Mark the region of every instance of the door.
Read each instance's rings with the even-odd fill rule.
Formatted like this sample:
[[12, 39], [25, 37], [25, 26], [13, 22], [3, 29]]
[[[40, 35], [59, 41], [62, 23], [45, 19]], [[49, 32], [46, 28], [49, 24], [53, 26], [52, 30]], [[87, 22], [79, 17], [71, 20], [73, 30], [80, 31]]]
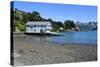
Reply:
[[40, 29], [40, 33], [43, 33], [43, 29]]

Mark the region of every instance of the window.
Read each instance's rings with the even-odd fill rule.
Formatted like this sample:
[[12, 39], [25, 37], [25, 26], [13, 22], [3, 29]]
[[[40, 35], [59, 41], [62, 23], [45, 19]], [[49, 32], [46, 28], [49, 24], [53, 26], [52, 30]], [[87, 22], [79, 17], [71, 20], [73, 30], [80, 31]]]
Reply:
[[33, 27], [32, 25], [26, 25], [26, 27], [34, 28]]
[[31, 26], [30, 24], [30, 28], [33, 28], [32, 24]]
[[35, 27], [37, 27], [37, 25], [32, 26]]

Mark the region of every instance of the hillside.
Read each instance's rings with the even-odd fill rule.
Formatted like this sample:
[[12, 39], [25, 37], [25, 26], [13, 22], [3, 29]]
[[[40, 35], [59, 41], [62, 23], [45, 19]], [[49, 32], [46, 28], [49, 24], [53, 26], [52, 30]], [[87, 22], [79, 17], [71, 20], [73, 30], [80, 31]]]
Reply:
[[[60, 32], [58, 31], [80, 31], [78, 30], [82, 31], [88, 30], [86, 31], [91, 30], [97, 30], [97, 23], [95, 22], [94, 21], [92, 25], [89, 23], [86, 24], [88, 25], [80, 23], [80, 25], [71, 20], [65, 20], [64, 22], [60, 21], [51, 20], [53, 19], [51, 18], [46, 19], [41, 16], [39, 12], [35, 11], [31, 12], [26, 12], [19, 10], [15, 8], [16, 9], [11, 9], [11, 19], [13, 20], [12, 24], [13, 24], [12, 30], [13, 28], [13, 32], [20, 32], [25, 31], [25, 24], [29, 21], [47, 21], [51, 22], [52, 28], [54, 28], [50, 31]], [[78, 26], [78, 29], [77, 28]], [[85, 28], [87, 29], [84, 29]]]

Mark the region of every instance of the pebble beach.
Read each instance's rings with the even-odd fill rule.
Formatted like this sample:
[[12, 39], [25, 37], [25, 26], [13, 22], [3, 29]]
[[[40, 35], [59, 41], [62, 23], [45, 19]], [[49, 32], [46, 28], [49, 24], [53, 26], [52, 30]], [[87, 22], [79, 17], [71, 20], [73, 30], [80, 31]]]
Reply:
[[87, 45], [73, 44], [75, 45], [69, 44], [63, 44], [57, 45], [57, 43], [43, 42], [39, 42], [35, 41], [31, 42], [24, 40], [22, 40], [14, 38], [14, 45], [13, 43], [14, 48], [13, 53], [13, 57], [12, 55], [14, 62], [14, 66], [18, 66], [31, 65], [37, 65], [46, 64], [50, 64], [65, 63], [80, 62], [92, 61], [96, 61], [97, 59], [97, 45]]

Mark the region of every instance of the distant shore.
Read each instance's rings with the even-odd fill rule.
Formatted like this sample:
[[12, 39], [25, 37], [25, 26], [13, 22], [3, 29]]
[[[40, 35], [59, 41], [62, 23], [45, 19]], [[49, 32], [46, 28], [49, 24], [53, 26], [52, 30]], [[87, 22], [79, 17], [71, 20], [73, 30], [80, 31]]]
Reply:
[[16, 39], [14, 36], [14, 45], [13, 43], [14, 49], [14, 66], [18, 66], [29, 65], [33, 65], [48, 64], [63, 63], [78, 62], [92, 61], [96, 61], [97, 59], [97, 45], [85, 45], [73, 44], [75, 45], [69, 44], [65, 44], [57, 45], [56, 43], [44, 42], [37, 42], [35, 41], [31, 42], [24, 40]]

